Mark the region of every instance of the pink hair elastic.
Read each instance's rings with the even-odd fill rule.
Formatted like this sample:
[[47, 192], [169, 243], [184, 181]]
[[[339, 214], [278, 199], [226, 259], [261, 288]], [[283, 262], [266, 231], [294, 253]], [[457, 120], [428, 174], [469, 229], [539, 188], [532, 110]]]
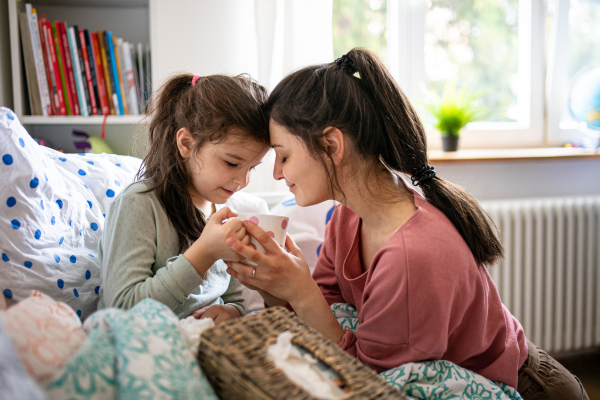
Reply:
[[195, 85], [197, 81], [201, 76], [199, 75], [195, 75], [192, 80], [192, 86], [196, 86]]

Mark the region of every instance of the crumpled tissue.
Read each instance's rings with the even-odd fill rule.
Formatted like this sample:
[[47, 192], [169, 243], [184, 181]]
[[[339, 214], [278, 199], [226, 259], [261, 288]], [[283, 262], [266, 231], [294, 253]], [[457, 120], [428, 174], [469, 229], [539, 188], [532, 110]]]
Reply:
[[194, 316], [188, 316], [188, 317], [177, 322], [177, 328], [182, 334], [188, 344], [193, 351], [197, 353], [201, 338], [201, 334], [207, 329], [211, 328], [215, 326], [213, 319], [211, 318], [196, 319]]
[[346, 393], [340, 388], [316, 366], [317, 360], [307, 355], [302, 355], [299, 350], [294, 347], [292, 343], [293, 332], [285, 331], [278, 335], [276, 343], [268, 347], [267, 352], [267, 358], [274, 362], [275, 366], [280, 369], [294, 382], [310, 393], [311, 395], [320, 399], [341, 399]]

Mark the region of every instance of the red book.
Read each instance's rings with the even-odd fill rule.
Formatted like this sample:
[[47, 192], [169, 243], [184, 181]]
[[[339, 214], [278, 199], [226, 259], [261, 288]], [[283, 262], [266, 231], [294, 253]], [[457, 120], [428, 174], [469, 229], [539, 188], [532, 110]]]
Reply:
[[103, 115], [109, 115], [110, 113], [109, 101], [106, 90], [106, 85], [102, 64], [98, 41], [97, 33], [90, 33], [92, 45], [93, 54], [95, 59], [97, 75], [97, 81], [98, 89], [102, 110]]
[[59, 22], [57, 27], [61, 46], [61, 51], [63, 58], [63, 63], [65, 66], [65, 71], [67, 79], [67, 86], [70, 98], [69, 101], [72, 109], [73, 115], [81, 115], [78, 96], [77, 88], [73, 69], [71, 53], [66, 28], [65, 22]]
[[79, 36], [79, 44], [81, 48], [82, 57], [84, 62], [84, 67], [88, 90], [90, 94], [90, 101], [93, 115], [98, 115], [98, 111], [92, 78], [90, 66], [90, 61], [88, 56], [88, 52], [86, 44], [85, 35], [83, 29], [75, 33]]
[[52, 26], [50, 21], [45, 21], [46, 35], [48, 41], [47, 46], [47, 50], [49, 50], [52, 63], [58, 97], [59, 105], [59, 115], [67, 115], [66, 106], [64, 100], [64, 95], [62, 87], [61, 82], [60, 72], [56, 53], [55, 48], [52, 44], [53, 36]]
[[56, 85], [54, 81], [54, 75], [52, 69], [51, 71], [52, 63], [51, 57], [47, 48], [46, 34], [45, 25], [45, 14], [41, 14], [38, 20], [39, 26], [40, 39], [43, 55], [43, 59], [45, 68], [49, 91], [51, 111], [51, 115], [60, 115], [60, 105], [58, 99], [58, 94], [56, 90]]

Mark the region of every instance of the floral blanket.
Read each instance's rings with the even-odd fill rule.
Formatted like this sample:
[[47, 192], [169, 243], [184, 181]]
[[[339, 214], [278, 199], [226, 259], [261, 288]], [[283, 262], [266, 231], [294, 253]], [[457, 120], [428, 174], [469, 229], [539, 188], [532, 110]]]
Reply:
[[194, 353], [177, 327], [178, 318], [166, 305], [147, 298], [128, 311], [111, 308], [94, 313], [85, 321], [84, 328], [89, 335], [83, 344], [68, 362], [62, 372], [46, 385], [46, 393], [50, 399], [201, 399], [217, 400], [217, 397], [206, 379], [195, 358]]
[[[501, 382], [493, 382], [480, 375], [459, 366], [451, 362], [442, 360], [422, 362], [407, 363], [379, 374], [391, 384], [399, 389], [408, 399], [462, 399], [491, 400], [523, 400], [515, 389]], [[359, 326], [356, 309], [349, 304], [335, 303], [331, 307], [334, 314], [343, 328], [354, 331]]]

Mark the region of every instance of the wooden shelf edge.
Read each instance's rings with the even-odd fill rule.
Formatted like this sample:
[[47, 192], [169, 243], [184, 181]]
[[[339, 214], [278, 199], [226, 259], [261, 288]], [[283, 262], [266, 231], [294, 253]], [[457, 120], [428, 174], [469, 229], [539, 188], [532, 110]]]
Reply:
[[487, 161], [513, 161], [536, 160], [573, 159], [582, 158], [587, 159], [596, 158], [600, 159], [600, 149], [570, 148], [532, 148], [530, 149], [492, 149], [470, 150], [460, 150], [456, 152], [444, 152], [439, 150], [429, 151], [429, 161], [432, 163], [480, 162]]
[[[102, 125], [104, 117], [102, 116], [91, 116], [87, 117], [83, 116], [50, 116], [46, 117], [42, 116], [25, 116], [21, 117], [21, 124], [36, 125]], [[121, 116], [109, 115], [105, 123], [108, 125], [122, 124], [123, 125], [140, 123], [147, 115], [131, 115]]]

